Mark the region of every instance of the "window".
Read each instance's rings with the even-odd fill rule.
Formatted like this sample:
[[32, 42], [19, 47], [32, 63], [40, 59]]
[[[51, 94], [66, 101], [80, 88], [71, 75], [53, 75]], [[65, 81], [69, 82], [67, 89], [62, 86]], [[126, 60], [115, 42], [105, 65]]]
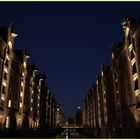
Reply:
[[136, 78], [134, 85], [134, 90], [137, 90], [139, 88], [138, 85], [138, 80]]
[[2, 89], [2, 93], [5, 94], [5, 86], [3, 86]]
[[136, 105], [136, 108], [137, 110], [140, 109], [140, 101], [138, 101]]
[[7, 73], [5, 71], [4, 75], [4, 79], [7, 80]]
[[130, 55], [131, 59], [132, 60], [135, 56], [133, 50], [131, 50], [131, 57]]
[[8, 68], [9, 63], [8, 60], [6, 60], [5, 64]]
[[135, 53], [135, 41], [133, 37], [132, 38], [132, 42], [134, 50]]
[[132, 74], [134, 75], [136, 72], [136, 64], [135, 62], [132, 68]]
[[128, 35], [128, 46], [130, 46], [131, 42], [131, 38], [129, 33]]
[[10, 49], [8, 45], [7, 50], [8, 56], [10, 53]]

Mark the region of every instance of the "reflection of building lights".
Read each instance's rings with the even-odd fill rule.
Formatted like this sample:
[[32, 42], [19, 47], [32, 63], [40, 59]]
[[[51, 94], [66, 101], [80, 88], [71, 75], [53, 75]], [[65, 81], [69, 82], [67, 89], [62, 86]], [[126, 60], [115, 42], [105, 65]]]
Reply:
[[7, 116], [6, 121], [6, 126], [4, 127], [9, 128], [10, 119], [9, 116]]
[[32, 106], [31, 108], [31, 112], [33, 110]]
[[57, 111], [59, 111], [59, 108], [57, 108]]
[[79, 105], [78, 108], [79, 109], [80, 109]]
[[39, 104], [38, 102], [38, 106], [39, 108]]
[[31, 102], [33, 102], [33, 99], [31, 99]]

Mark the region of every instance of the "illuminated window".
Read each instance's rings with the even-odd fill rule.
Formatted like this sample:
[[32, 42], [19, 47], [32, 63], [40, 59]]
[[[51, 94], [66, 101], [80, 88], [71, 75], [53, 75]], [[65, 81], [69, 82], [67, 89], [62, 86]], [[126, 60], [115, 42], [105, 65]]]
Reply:
[[11, 107], [11, 100], [9, 100], [8, 103], [8, 107]]
[[6, 128], [9, 128], [10, 122], [10, 118], [8, 116], [6, 119]]

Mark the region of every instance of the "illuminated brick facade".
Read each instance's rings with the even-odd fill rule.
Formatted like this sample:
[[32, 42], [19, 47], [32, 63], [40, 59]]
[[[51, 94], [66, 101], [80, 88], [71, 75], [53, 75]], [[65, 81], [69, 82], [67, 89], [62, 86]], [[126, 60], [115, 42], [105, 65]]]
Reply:
[[83, 125], [97, 129], [100, 133], [100, 137], [116, 137], [120, 136], [121, 137], [129, 135], [134, 134], [137, 129], [139, 129], [140, 119], [140, 40], [140, 19], [135, 20], [129, 17], [127, 17], [123, 20], [122, 25], [124, 32], [125, 40], [121, 43], [113, 43], [112, 48], [112, 60], [110, 65], [108, 66], [103, 65], [101, 70], [101, 74], [98, 75], [96, 79], [96, 85], [92, 87], [90, 91], [91, 93], [87, 95], [83, 104]]
[[17, 35], [14, 31], [12, 25], [8, 26], [10, 27], [0, 27], [0, 129], [5, 131], [24, 130], [26, 131], [30, 129], [42, 129], [51, 127], [51, 128], [55, 127], [56, 123], [55, 114], [57, 110], [57, 104], [54, 97], [53, 97], [52, 93], [48, 93], [49, 89], [46, 86], [46, 78], [45, 74], [40, 74], [37, 70], [35, 64], [31, 65], [28, 65], [28, 61], [30, 57], [27, 51], [28, 50], [14, 50], [14, 40]]

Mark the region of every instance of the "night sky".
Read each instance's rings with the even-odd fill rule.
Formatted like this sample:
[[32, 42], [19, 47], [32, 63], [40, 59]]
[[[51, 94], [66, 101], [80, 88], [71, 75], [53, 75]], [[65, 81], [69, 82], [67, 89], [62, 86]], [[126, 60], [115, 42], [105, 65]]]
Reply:
[[87, 93], [92, 84], [95, 83], [97, 73], [100, 73], [101, 68], [101, 64], [109, 64], [111, 60], [111, 44], [114, 42], [119, 42], [124, 40], [121, 24], [122, 19], [127, 15], [131, 16], [135, 18], [140, 15], [140, 2], [134, 3], [131, 2], [127, 3], [120, 2], [122, 3], [99, 2], [85, 3], [84, 2], [78, 3], [63, 3], [61, 2], [57, 3], [53, 2], [53, 3], [44, 2], [40, 3], [36, 2], [29, 3], [16, 3], [18, 2], [8, 3], [9, 2], [4, 3], [0, 2], [0, 25], [3, 26], [10, 24], [12, 22], [18, 35], [16, 39], [14, 48], [19, 49], [28, 49], [31, 56], [30, 63], [35, 62], [37, 67], [40, 72], [46, 72], [47, 78], [46, 85], [51, 89], [53, 94], [56, 99], [62, 106], [67, 117], [68, 115], [73, 116], [78, 106], [82, 104]]

